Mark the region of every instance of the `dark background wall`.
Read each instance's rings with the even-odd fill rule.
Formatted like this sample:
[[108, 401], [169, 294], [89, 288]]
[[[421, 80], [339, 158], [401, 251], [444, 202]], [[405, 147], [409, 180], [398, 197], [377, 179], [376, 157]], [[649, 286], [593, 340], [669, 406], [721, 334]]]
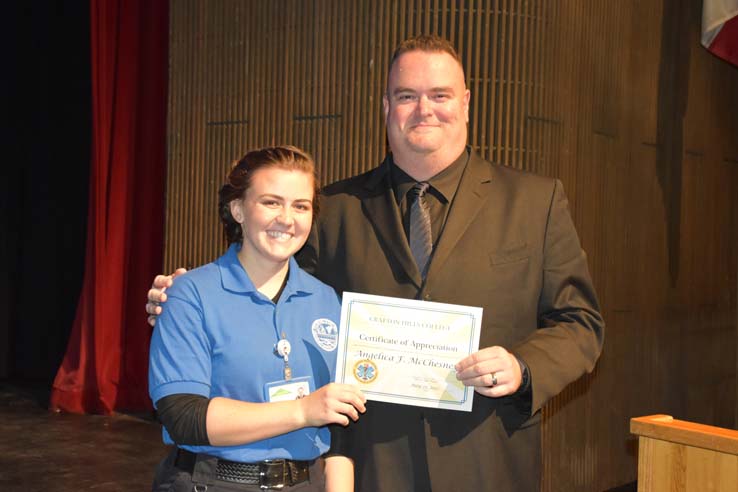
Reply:
[[4, 52], [2, 81], [4, 158], [0, 196], [0, 261], [3, 265], [0, 280], [0, 378], [43, 386], [49, 386], [63, 357], [81, 285], [86, 222], [91, 126], [90, 116], [89, 5], [85, 2], [46, 1], [11, 2], [2, 6], [2, 30]]

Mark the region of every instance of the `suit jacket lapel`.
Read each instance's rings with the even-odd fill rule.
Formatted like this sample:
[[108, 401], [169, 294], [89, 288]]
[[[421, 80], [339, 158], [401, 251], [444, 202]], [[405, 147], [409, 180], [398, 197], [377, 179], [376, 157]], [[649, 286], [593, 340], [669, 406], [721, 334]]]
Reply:
[[402, 267], [409, 278], [420, 288], [422, 279], [409, 247], [396, 201], [391, 186], [389, 174], [389, 156], [374, 172], [367, 182], [366, 187], [369, 192], [362, 200], [363, 206], [373, 226], [380, 243], [386, 254], [392, 255]]
[[444, 227], [432, 258], [427, 277], [431, 278], [435, 271], [439, 270], [448, 258], [457, 243], [489, 198], [492, 188], [490, 184], [492, 180], [491, 166], [472, 150], [470, 158], [461, 179]]

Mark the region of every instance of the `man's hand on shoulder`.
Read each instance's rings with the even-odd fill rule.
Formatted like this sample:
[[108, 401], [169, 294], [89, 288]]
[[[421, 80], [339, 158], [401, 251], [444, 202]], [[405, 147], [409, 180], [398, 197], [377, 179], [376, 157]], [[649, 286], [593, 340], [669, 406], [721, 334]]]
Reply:
[[167, 297], [165, 293], [166, 289], [172, 285], [173, 280], [176, 276], [184, 274], [187, 270], [183, 268], [178, 268], [175, 272], [169, 275], [157, 275], [154, 280], [150, 289], [148, 292], [147, 297], [146, 311], [148, 315], [148, 322], [152, 327], [155, 326], [156, 318], [161, 314], [162, 310], [161, 304], [166, 302]]

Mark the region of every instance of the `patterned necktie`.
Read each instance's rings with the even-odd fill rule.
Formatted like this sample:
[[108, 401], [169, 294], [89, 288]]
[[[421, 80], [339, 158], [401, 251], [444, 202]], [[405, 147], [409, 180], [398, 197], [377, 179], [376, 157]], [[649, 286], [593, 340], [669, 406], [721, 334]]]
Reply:
[[430, 185], [426, 182], [416, 183], [410, 191], [409, 196], [414, 198], [410, 208], [409, 240], [410, 248], [422, 277], [425, 278], [428, 261], [431, 255], [432, 249], [432, 241], [431, 222], [428, 204], [425, 199], [425, 194]]

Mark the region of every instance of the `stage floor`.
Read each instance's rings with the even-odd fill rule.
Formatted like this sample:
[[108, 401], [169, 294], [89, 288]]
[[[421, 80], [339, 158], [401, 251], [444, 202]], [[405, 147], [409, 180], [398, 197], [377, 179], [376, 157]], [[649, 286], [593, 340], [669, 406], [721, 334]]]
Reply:
[[122, 491], [129, 492], [150, 490], [155, 466], [169, 451], [162, 443], [160, 425], [149, 415], [117, 415], [113, 416], [81, 415], [49, 412], [45, 406], [48, 396], [44, 391], [0, 383], [0, 490], [24, 492], [67, 492], [89, 490], [104, 492]]
[[[162, 444], [160, 426], [151, 415], [117, 415], [110, 417], [94, 415], [81, 415], [49, 412], [46, 408], [49, 390], [28, 388], [0, 382], [0, 492], [72, 492], [89, 490], [99, 492], [144, 492], [150, 490], [155, 466], [168, 452], [168, 447]], [[636, 492], [636, 484], [632, 483], [612, 489], [607, 492]]]

